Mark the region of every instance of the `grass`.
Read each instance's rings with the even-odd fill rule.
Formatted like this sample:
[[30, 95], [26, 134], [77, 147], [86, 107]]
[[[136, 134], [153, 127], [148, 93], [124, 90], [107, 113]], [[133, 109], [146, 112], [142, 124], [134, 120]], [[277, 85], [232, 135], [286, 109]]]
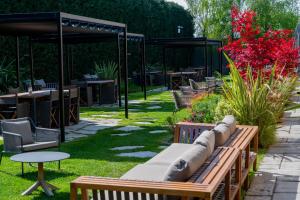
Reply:
[[[57, 170], [57, 163], [53, 163], [45, 164], [46, 169], [46, 180], [52, 184], [60, 188], [56, 193], [54, 197], [47, 197], [40, 189], [29, 196], [24, 197], [20, 196], [23, 191], [33, 184], [36, 179], [37, 173], [36, 168], [25, 165], [25, 175], [21, 178], [21, 167], [20, 163], [13, 162], [9, 160], [10, 155], [5, 155], [0, 166], [0, 199], [7, 199], [11, 200], [22, 199], [69, 199], [69, 192], [70, 182], [81, 175], [87, 175], [113, 177], [119, 177], [134, 166], [147, 160], [146, 159], [119, 157], [115, 156], [118, 152], [114, 152], [109, 149], [113, 147], [130, 145], [145, 146], [143, 149], [139, 149], [136, 151], [151, 151], [158, 152], [162, 150], [158, 147], [171, 141], [171, 133], [155, 134], [148, 134], [152, 130], [162, 129], [169, 130], [166, 126], [166, 118], [173, 114], [174, 107], [170, 92], [167, 92], [150, 94], [147, 101], [138, 106], [130, 105], [130, 108], [140, 109], [141, 111], [129, 112], [129, 119], [124, 119], [124, 113], [123, 109], [115, 108], [81, 108], [81, 117], [95, 118], [91, 115], [108, 114], [112, 114], [114, 118], [122, 119], [118, 127], [101, 130], [98, 134], [67, 143], [61, 144], [61, 151], [69, 153], [72, 158], [62, 161], [61, 170]], [[112, 136], [112, 134], [121, 133], [116, 128], [127, 125], [135, 125], [135, 122], [149, 120], [150, 118], [155, 120], [153, 124], [147, 125], [141, 125], [145, 130], [136, 131], [131, 135], [124, 137]], [[151, 110], [145, 109], [153, 105], [149, 102], [152, 100], [161, 100], [161, 109]], [[142, 93], [130, 94], [130, 99], [142, 99]], [[0, 139], [0, 151], [3, 147], [3, 143]]]
[[[21, 177], [21, 164], [9, 160], [10, 155], [5, 155], [0, 166], [0, 199], [20, 200], [32, 199], [36, 200], [43, 199], [69, 199], [69, 192], [70, 182], [79, 176], [83, 175], [111, 177], [119, 177], [137, 164], [145, 162], [147, 159], [119, 157], [115, 156], [118, 152], [111, 151], [110, 148], [121, 146], [134, 145], [138, 146], [143, 145], [146, 147], [135, 151], [146, 151], [161, 152], [160, 146], [168, 144], [171, 142], [172, 135], [167, 126], [167, 118], [173, 116], [174, 104], [170, 92], [164, 92], [160, 93], [153, 93], [148, 96], [148, 100], [138, 105], [130, 105], [129, 109], [140, 109], [137, 111], [129, 111], [129, 119], [124, 119], [124, 110], [117, 107], [91, 108], [81, 108], [81, 117], [86, 118], [97, 119], [96, 115], [103, 114], [108, 115], [113, 115], [113, 117], [121, 120], [119, 126], [99, 131], [98, 134], [67, 143], [61, 144], [61, 151], [69, 153], [72, 158], [62, 161], [61, 170], [57, 170], [57, 163], [49, 163], [45, 164], [46, 170], [46, 180], [52, 184], [60, 188], [53, 197], [47, 197], [40, 189], [29, 196], [22, 197], [20, 194], [35, 182], [37, 174], [36, 168], [25, 165], [25, 176]], [[151, 121], [153, 118], [153, 124], [147, 125], [141, 125], [145, 130], [136, 131], [130, 135], [123, 137], [113, 136], [111, 134], [122, 133], [114, 129], [128, 125], [136, 125], [135, 122], [142, 121]], [[182, 110], [176, 114], [176, 121], [185, 118], [188, 114], [188, 110]], [[129, 95], [129, 99], [133, 100], [142, 100], [143, 93], [133, 93]], [[159, 101], [160, 109], [150, 110], [145, 108], [154, 105], [150, 102], [154, 100]], [[149, 134], [149, 131], [163, 129], [168, 130], [168, 133], [158, 134]], [[3, 147], [3, 143], [0, 139], [0, 151]]]

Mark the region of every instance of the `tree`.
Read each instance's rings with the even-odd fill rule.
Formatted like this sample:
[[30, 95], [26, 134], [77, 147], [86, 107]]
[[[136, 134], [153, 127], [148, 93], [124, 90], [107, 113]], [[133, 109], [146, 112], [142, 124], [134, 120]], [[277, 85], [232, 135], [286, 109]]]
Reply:
[[262, 31], [266, 32], [270, 27], [273, 29], [295, 29], [296, 26], [298, 22], [299, 16], [299, 6], [298, 1], [300, 0], [254, 0], [256, 1], [250, 0], [246, 0], [246, 4], [247, 4], [249, 8], [257, 13], [257, 15], [256, 19], [258, 24], [260, 24]]
[[232, 23], [233, 31], [241, 36], [237, 39], [233, 39], [229, 36], [229, 42], [223, 48], [233, 60], [235, 64], [242, 76], [246, 75], [249, 67], [251, 67], [254, 76], [262, 76], [268, 79], [273, 71], [272, 66], [275, 66], [275, 75], [278, 77], [290, 75], [299, 64], [299, 48], [295, 48], [295, 40], [292, 36], [293, 30], [284, 29], [282, 30], [274, 30], [270, 29], [262, 33], [262, 27], [256, 22], [256, 13], [251, 10], [240, 11], [237, 7], [232, 7]]
[[213, 38], [220, 39], [224, 39], [227, 35], [231, 35], [232, 31], [230, 13], [232, 6], [236, 6], [242, 10], [249, 9], [254, 10], [257, 14], [257, 23], [260, 24], [262, 31], [265, 32], [271, 27], [274, 29], [294, 29], [296, 26], [300, 15], [299, 12], [299, 5], [297, 2], [300, 0], [231, 0], [186, 0], [188, 4], [189, 10], [194, 18], [194, 21], [196, 33], [197, 36], [207, 36]]
[[231, 33], [230, 11], [233, 4], [238, 5], [242, 7], [244, 2], [241, 0], [186, 0], [187, 4], [188, 4], [189, 10], [194, 18], [195, 30], [195, 34], [198, 36], [206, 36], [211, 38], [222, 39], [226, 37], [227, 35]]

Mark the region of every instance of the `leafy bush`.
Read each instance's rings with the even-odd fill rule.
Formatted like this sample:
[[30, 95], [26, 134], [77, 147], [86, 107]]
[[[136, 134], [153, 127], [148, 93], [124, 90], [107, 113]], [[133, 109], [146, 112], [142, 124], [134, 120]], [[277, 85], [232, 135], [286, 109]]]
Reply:
[[117, 70], [118, 66], [115, 62], [111, 61], [107, 61], [109, 62], [104, 62], [99, 65], [95, 62], [95, 73], [100, 77], [105, 80], [115, 80], [117, 77]]
[[224, 116], [228, 115], [232, 115], [233, 113], [233, 112], [228, 104], [224, 98], [221, 98], [217, 105], [215, 109], [215, 112], [214, 121], [221, 121], [224, 117]]
[[190, 115], [188, 119], [189, 121], [198, 122], [202, 122], [209, 123], [214, 121], [215, 111], [215, 109], [218, 103], [221, 98], [221, 95], [213, 94], [212, 95], [206, 96], [202, 98], [197, 98], [192, 102], [191, 117]]
[[253, 77], [253, 73], [250, 67], [248, 67], [244, 79], [240, 74], [235, 64], [226, 56], [229, 62], [231, 82], [224, 82], [223, 90], [224, 92], [224, 97], [226, 102], [240, 124], [252, 125], [256, 125], [259, 127], [260, 135], [260, 146], [267, 147], [275, 141], [275, 130], [277, 121], [282, 114], [285, 106], [288, 102], [295, 84], [295, 78], [290, 78], [288, 77], [280, 79], [274, 77], [276, 65], [273, 69], [269, 80], [264, 79], [259, 71], [257, 72], [258, 76]]
[[11, 87], [15, 87], [16, 79], [16, 73], [13, 65], [14, 61], [9, 62], [8, 63], [6, 58], [3, 58], [2, 62], [0, 64], [0, 93], [3, 93], [7, 92], [8, 88]]

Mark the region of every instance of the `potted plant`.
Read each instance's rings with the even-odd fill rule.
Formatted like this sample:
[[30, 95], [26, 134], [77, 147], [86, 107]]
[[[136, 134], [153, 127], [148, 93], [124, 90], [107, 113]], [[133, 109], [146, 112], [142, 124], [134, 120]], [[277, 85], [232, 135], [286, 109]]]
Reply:
[[118, 66], [115, 62], [111, 61], [107, 61], [109, 62], [102, 62], [101, 64], [97, 64], [95, 61], [95, 72], [98, 76], [100, 78], [103, 80], [112, 80], [112, 82], [101, 84], [101, 89], [100, 100], [100, 104], [111, 104], [116, 102], [117, 97], [116, 92], [116, 88], [115, 83], [116, 85], [117, 71]]

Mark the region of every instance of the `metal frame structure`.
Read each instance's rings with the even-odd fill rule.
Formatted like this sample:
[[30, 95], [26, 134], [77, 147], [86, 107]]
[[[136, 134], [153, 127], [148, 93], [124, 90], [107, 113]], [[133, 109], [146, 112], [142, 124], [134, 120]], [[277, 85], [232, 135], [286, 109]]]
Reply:
[[[80, 44], [85, 43], [97, 43], [112, 42], [116, 42], [117, 46], [118, 64], [118, 74], [117, 78], [118, 90], [118, 94], [119, 100], [118, 98], [119, 107], [123, 106], [122, 105], [121, 100], [121, 92], [120, 88], [122, 75], [121, 74], [121, 47], [122, 41], [124, 42], [124, 33], [119, 33], [115, 34], [84, 34], [86, 35], [78, 34], [69, 34], [64, 36], [64, 44], [69, 46], [70, 45]], [[145, 75], [146, 77], [145, 64], [145, 36], [142, 34], [131, 33], [127, 33], [127, 41], [132, 42], [139, 43], [140, 65], [140, 71], [143, 75], [141, 81], [142, 90], [144, 93], [144, 99], [146, 100], [147, 96], [146, 91], [146, 80]], [[57, 40], [57, 36], [53, 35], [49, 35], [45, 36], [32, 38], [34, 42], [45, 43], [53, 43]], [[67, 48], [67, 68], [71, 77], [73, 76], [74, 69], [73, 64], [73, 54], [71, 50], [71, 56]]]
[[[146, 41], [147, 46], [148, 45], [157, 46], [162, 46], [163, 50], [162, 54], [163, 56], [163, 68], [165, 85], [167, 85], [167, 79], [166, 58], [166, 49], [185, 48], [200, 47], [204, 47], [205, 49], [205, 65], [207, 76], [209, 76], [208, 71], [208, 46], [215, 46], [222, 47], [223, 45], [222, 41], [213, 39], [209, 39], [205, 37], [199, 37], [197, 38], [153, 38]], [[222, 53], [220, 50], [219, 57], [219, 69], [221, 74], [222, 74], [222, 70], [223, 62]], [[213, 59], [211, 53], [211, 60]]]
[[[47, 13], [26, 13], [4, 14], [0, 15], [0, 35], [5, 36], [12, 36], [16, 37], [16, 60], [17, 84], [20, 85], [19, 78], [19, 37], [29, 37], [29, 47], [31, 70], [31, 80], [33, 85], [33, 64], [32, 41], [32, 37], [49, 37], [49, 35], [55, 36], [57, 45], [59, 77], [59, 101], [60, 119], [64, 119], [64, 98], [63, 94], [64, 80], [64, 62], [63, 49], [64, 39], [67, 35], [71, 35], [75, 33], [82, 35], [90, 34], [107, 35], [111, 34], [111, 35], [123, 33], [123, 46], [123, 61], [125, 89], [125, 117], [128, 118], [128, 77], [127, 54], [127, 25], [125, 24], [81, 16], [60, 12], [49, 12]], [[65, 135], [64, 120], [60, 120], [61, 140], [63, 143], [65, 140]]]

